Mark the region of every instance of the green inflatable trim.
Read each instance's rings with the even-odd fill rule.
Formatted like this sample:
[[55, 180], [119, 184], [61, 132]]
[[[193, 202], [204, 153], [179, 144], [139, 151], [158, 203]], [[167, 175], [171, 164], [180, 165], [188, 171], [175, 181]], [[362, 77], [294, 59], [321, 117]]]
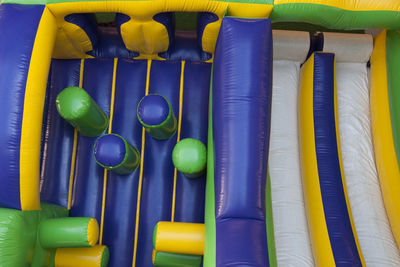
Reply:
[[330, 6], [318, 4], [300, 3], [287, 3], [275, 5], [270, 17], [272, 22], [280, 22], [284, 21], [299, 22], [305, 22], [323, 26], [327, 28], [340, 29], [346, 30], [351, 29], [384, 28], [400, 29], [400, 25], [398, 19], [400, 12], [394, 11], [352, 11]]
[[65, 248], [74, 247], [90, 247], [87, 234], [87, 229], [89, 222], [92, 218], [86, 217], [69, 217], [67, 218], [62, 218], [50, 219], [45, 221], [40, 224], [39, 231], [39, 238], [41, 246], [45, 248], [57, 248], [61, 247]]
[[158, 232], [157, 234], [158, 228], [158, 223], [157, 223], [154, 228], [153, 233], [152, 239], [153, 249], [157, 248], [156, 247], [156, 242], [157, 236]]
[[272, 267], [277, 267], [276, 252], [274, 235], [273, 216], [272, 204], [271, 193], [271, 181], [269, 171], [268, 169], [266, 188], [266, 218], [267, 240], [268, 244], [269, 266]]
[[154, 263], [153, 261], [154, 266], [163, 267], [199, 267], [201, 264], [202, 260], [202, 256], [198, 255], [177, 254], [164, 252], [160, 252], [156, 251], [155, 254], [154, 259]]
[[56, 98], [56, 106], [59, 114], [81, 133], [83, 136], [94, 137], [98, 136], [104, 132], [108, 125], [108, 117], [100, 108], [91, 97], [84, 89], [77, 87], [68, 87], [61, 91]]
[[[51, 267], [54, 266], [55, 249], [45, 249], [41, 247], [38, 235], [37, 234], [37, 239], [34, 254], [32, 263], [31, 267], [38, 267], [47, 266]], [[52, 204], [45, 203], [41, 203], [42, 210], [39, 214], [40, 217], [39, 224], [43, 221], [54, 218], [67, 217], [68, 215], [68, 211], [66, 208]]]
[[216, 233], [215, 210], [215, 199], [214, 176], [214, 151], [213, 140], [212, 117], [212, 84], [213, 78], [212, 76], [213, 70], [211, 70], [211, 79], [209, 103], [208, 145], [207, 171], [206, 188], [205, 213], [205, 239], [204, 256], [203, 267], [215, 267], [216, 263]]
[[102, 253], [100, 267], [107, 267], [109, 260], [109, 258], [110, 256], [108, 247], [104, 247], [106, 248], [103, 251], [103, 255]]
[[23, 211], [11, 209], [0, 208], [0, 267], [13, 267], [30, 266], [35, 267], [50, 266], [54, 266], [54, 250], [47, 250], [41, 247], [39, 242], [37, 233], [40, 222], [52, 218], [68, 216], [68, 211], [64, 208], [53, 204], [41, 203], [42, 211]]
[[390, 112], [392, 127], [393, 139], [398, 163], [400, 167], [400, 78], [399, 74], [400, 70], [400, 32], [396, 31], [387, 31], [386, 47], [387, 55], [386, 53], [387, 67], [388, 90], [389, 100]]

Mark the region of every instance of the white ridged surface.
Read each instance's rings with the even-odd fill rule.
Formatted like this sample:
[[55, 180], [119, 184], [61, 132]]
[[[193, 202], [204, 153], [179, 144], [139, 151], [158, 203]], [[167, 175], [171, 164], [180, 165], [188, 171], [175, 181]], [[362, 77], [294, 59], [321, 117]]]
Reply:
[[298, 128], [297, 124], [298, 102], [298, 90], [300, 62], [288, 61], [274, 61], [273, 66], [273, 86], [272, 109], [269, 160], [269, 169], [271, 180], [271, 192], [275, 240], [277, 260], [278, 266], [289, 267], [302, 267], [313, 266], [313, 260], [309, 238], [303, 197], [299, 155]]
[[337, 80], [339, 131], [343, 168], [353, 219], [361, 249], [367, 266], [377, 266], [381, 267], [394, 266], [400, 266], [400, 256], [394, 240], [384, 207], [374, 160], [370, 121], [369, 92], [368, 74], [366, 64], [360, 63], [336, 63]]

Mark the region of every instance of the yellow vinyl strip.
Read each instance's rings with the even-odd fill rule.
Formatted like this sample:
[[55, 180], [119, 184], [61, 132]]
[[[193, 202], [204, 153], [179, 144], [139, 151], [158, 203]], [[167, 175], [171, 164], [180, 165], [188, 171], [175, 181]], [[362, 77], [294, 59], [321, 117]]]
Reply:
[[396, 153], [394, 145], [389, 102], [387, 73], [386, 56], [386, 31], [383, 32], [377, 36], [374, 42], [374, 49], [371, 58], [371, 84], [370, 95], [371, 121], [375, 158], [382, 194], [386, 210], [395, 240], [400, 248], [400, 171], [398, 164]]
[[[133, 254], [132, 267], [136, 266], [137, 249], [138, 241], [139, 219], [140, 214], [141, 196], [142, 191], [143, 175], [144, 158], [145, 146], [145, 129], [143, 126], [142, 130], [142, 134], [141, 155], [140, 169], [138, 185], [137, 203], [136, 216], [135, 230], [134, 239], [134, 249]], [[148, 59], [147, 62], [146, 86], [145, 91], [145, 96], [147, 96], [149, 91], [150, 73], [152, 60]]]
[[[70, 170], [69, 184], [68, 199], [67, 209], [70, 210], [71, 208], [72, 197], [73, 181], [75, 170], [76, 155], [77, 145], [77, 140], [78, 132], [76, 128], [74, 128], [73, 147]], [[84, 67], [85, 59], [81, 59], [80, 70], [79, 85], [77, 85], [81, 88], [83, 88], [83, 79]]]
[[20, 188], [20, 202], [21, 210], [41, 210], [40, 201], [39, 183], [40, 167], [40, 155], [43, 115], [47, 81], [50, 67], [52, 53], [57, 30], [55, 18], [48, 8], [46, 7], [43, 12], [40, 20], [32, 50], [27, 77], [22, 118], [19, 161], [19, 167], [20, 175], [19, 180]]
[[[112, 83], [111, 93], [110, 108], [109, 124], [108, 129], [108, 134], [112, 134], [112, 126], [114, 110], [115, 90], [116, 80], [117, 66], [118, 62], [118, 58], [114, 58], [113, 72]], [[108, 176], [108, 170], [104, 169], [103, 187], [102, 204], [101, 214], [100, 229], [99, 244], [102, 245], [103, 236], [104, 222], [105, 211], [106, 197], [107, 182]]]
[[301, 70], [300, 100], [299, 105], [300, 149], [300, 157], [301, 161], [303, 186], [306, 210], [312, 248], [316, 266], [321, 266], [328, 267], [335, 266], [335, 263], [332, 251], [326, 223], [320, 187], [315, 144], [314, 125], [313, 102], [313, 87], [314, 65], [314, 56], [313, 54], [303, 66]]
[[[184, 81], [184, 77], [185, 61], [182, 61], [181, 64], [180, 88], [179, 97], [179, 113], [178, 118], [177, 139], [177, 144], [180, 140], [181, 131], [182, 117], [183, 95]], [[178, 169], [174, 168], [174, 172], [173, 191], [172, 201], [171, 218], [171, 222], [174, 222], [176, 201], [176, 194], [177, 174], [177, 170]]]

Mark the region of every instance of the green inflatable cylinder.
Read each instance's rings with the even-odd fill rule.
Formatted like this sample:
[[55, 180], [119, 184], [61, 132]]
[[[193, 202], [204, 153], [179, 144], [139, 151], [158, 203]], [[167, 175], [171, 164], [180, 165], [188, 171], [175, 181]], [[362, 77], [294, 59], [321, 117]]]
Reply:
[[207, 160], [207, 153], [205, 145], [199, 140], [190, 138], [186, 138], [177, 143], [174, 148], [172, 154], [172, 158], [175, 168], [189, 178], [196, 178], [200, 176], [205, 173]]
[[93, 152], [96, 162], [105, 169], [110, 170], [118, 174], [123, 175], [129, 174], [133, 172], [138, 166], [140, 162], [140, 154], [138, 150], [130, 144], [122, 137], [116, 134], [109, 134], [101, 136], [97, 139], [95, 143]]
[[59, 248], [82, 247], [93, 247], [97, 243], [99, 235], [99, 227], [96, 219], [87, 217], [69, 217], [65, 218], [59, 218], [46, 220], [39, 225], [39, 239], [40, 243], [43, 248]]
[[176, 131], [177, 127], [177, 121], [174, 114], [171, 106], [167, 99], [160, 95], [155, 94], [151, 94], [142, 98], [138, 105], [137, 110], [137, 115], [138, 119], [149, 135], [153, 138], [159, 140], [164, 140], [168, 139], [174, 135]]
[[201, 264], [202, 260], [202, 256], [198, 255], [177, 254], [173, 253], [161, 252], [153, 250], [153, 256], [152, 260], [154, 266], [163, 267], [199, 267]]
[[84, 136], [93, 137], [101, 135], [106, 129], [108, 125], [108, 118], [107, 116], [84, 89], [77, 87], [68, 87], [59, 93], [56, 99], [56, 106], [60, 116], [66, 120]]

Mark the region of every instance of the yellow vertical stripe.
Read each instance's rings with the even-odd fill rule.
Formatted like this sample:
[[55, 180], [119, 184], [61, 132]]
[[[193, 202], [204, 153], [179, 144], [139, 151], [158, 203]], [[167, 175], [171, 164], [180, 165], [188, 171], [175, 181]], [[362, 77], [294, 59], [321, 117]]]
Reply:
[[48, 8], [46, 7], [43, 12], [36, 34], [31, 55], [27, 77], [22, 117], [19, 162], [19, 167], [20, 175], [19, 180], [20, 188], [20, 200], [21, 210], [40, 210], [39, 173], [40, 175], [40, 158], [41, 138], [46, 87], [53, 48], [57, 30], [55, 18]]
[[[74, 128], [73, 147], [71, 159], [70, 172], [69, 183], [68, 200], [67, 209], [70, 210], [71, 208], [72, 197], [73, 181], [75, 170], [76, 155], [77, 145], [77, 138], [78, 132], [76, 128]], [[83, 87], [83, 79], [84, 67], [85, 59], [81, 59], [80, 69], [79, 84], [78, 86], [81, 88]]]
[[360, 258], [360, 260], [363, 266], [365, 266], [365, 262], [363, 257], [358, 238], [354, 224], [351, 208], [348, 197], [346, 182], [343, 170], [342, 161], [339, 130], [338, 109], [337, 84], [336, 81], [336, 61], [335, 59], [334, 66], [334, 102], [335, 122], [336, 136], [338, 155], [339, 162], [342, 182], [344, 193], [346, 204], [353, 235], [357, 248], [358, 254]]
[[322, 266], [326, 267], [335, 266], [335, 263], [332, 251], [326, 223], [320, 187], [316, 154], [314, 128], [313, 101], [313, 87], [314, 65], [314, 55], [303, 65], [301, 71], [301, 80], [299, 100], [299, 112], [300, 156], [301, 162], [303, 187], [306, 210], [312, 248], [316, 266]]
[[[132, 263], [132, 267], [136, 266], [137, 249], [138, 241], [139, 219], [140, 212], [141, 198], [142, 187], [143, 177], [144, 158], [145, 148], [145, 128], [142, 128], [142, 133], [141, 156], [140, 169], [138, 185], [137, 201], [136, 218], [135, 224], [134, 243], [133, 258]], [[146, 82], [145, 95], [148, 95], [149, 90], [150, 74], [152, 60], [147, 60], [147, 67]]]
[[[185, 61], [182, 61], [181, 64], [180, 88], [179, 95], [179, 107], [177, 135], [177, 144], [180, 140], [181, 131], [182, 117], [183, 95], [184, 85], [184, 77]], [[173, 191], [172, 202], [171, 217], [171, 221], [174, 222], [175, 216], [176, 196], [177, 173], [177, 169], [175, 168], [174, 168], [174, 172]]]
[[[114, 58], [113, 72], [112, 83], [111, 93], [110, 108], [109, 124], [108, 129], [108, 134], [112, 133], [112, 126], [114, 110], [115, 90], [116, 80], [117, 66], [118, 62], [118, 58]], [[102, 245], [103, 238], [104, 220], [105, 211], [106, 197], [107, 181], [108, 177], [108, 173], [107, 169], [104, 169], [103, 188], [102, 203], [101, 216], [100, 227], [99, 244]]]

